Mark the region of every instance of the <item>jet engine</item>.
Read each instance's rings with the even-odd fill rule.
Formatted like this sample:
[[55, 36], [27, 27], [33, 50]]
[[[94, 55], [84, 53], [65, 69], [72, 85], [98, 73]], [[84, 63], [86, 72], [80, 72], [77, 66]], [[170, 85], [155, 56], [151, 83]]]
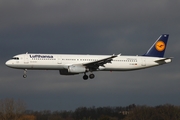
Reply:
[[59, 70], [60, 75], [75, 75], [80, 73], [69, 73], [67, 69], [63, 69]]
[[68, 72], [71, 73], [83, 73], [87, 71], [87, 70], [84, 66], [80, 66], [70, 65], [72, 66], [68, 66]]

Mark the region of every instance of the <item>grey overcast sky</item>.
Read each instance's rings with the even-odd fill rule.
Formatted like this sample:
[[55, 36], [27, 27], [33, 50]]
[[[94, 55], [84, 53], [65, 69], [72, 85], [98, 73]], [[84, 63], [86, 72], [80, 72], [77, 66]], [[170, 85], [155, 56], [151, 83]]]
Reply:
[[[125, 106], [130, 104], [147, 105], [157, 105], [169, 103], [175, 105], [180, 105], [180, 67], [179, 62], [180, 42], [179, 38], [180, 26], [180, 0], [156, 0], [158, 1], [147, 0], [73, 0], [0, 0], [0, 62], [0, 99], [8, 98], [21, 99], [27, 104], [27, 109], [38, 110], [73, 110], [78, 107], [83, 106], [89, 107], [92, 106]], [[115, 54], [140, 55], [144, 54], [159, 36], [164, 33], [170, 34], [169, 40], [165, 56], [174, 58], [172, 63], [161, 66], [138, 71], [126, 72], [95, 72], [96, 78], [92, 80], [82, 81], [82, 74], [75, 76], [63, 76], [59, 75], [58, 71], [28, 71], [28, 78], [23, 80], [23, 70], [17, 70], [6, 67], [4, 63], [14, 55], [27, 52], [34, 53], [53, 53], [94, 54]]]

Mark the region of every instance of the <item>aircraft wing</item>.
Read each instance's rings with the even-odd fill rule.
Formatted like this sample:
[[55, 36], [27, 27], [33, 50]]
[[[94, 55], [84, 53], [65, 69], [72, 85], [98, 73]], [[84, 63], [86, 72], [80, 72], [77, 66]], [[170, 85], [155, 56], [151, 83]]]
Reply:
[[111, 63], [112, 59], [118, 56], [116, 55], [112, 55], [112, 56], [105, 58], [95, 61], [83, 64], [83, 66], [86, 66], [88, 68], [92, 68], [96, 69], [100, 66], [104, 66], [104, 64], [109, 63]]

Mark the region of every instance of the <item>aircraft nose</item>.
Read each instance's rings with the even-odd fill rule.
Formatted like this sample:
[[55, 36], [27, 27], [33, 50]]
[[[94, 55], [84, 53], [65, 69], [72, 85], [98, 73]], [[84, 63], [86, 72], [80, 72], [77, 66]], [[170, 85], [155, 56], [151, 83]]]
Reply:
[[9, 60], [7, 61], [6, 61], [5, 65], [9, 67], [11, 64]]

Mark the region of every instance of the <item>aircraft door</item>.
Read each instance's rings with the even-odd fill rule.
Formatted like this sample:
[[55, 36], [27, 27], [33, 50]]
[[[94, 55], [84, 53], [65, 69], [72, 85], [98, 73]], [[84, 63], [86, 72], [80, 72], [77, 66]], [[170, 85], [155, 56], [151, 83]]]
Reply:
[[58, 64], [62, 64], [62, 57], [60, 56], [58, 56], [57, 64], [58, 62]]
[[29, 58], [28, 54], [25, 54], [24, 57], [24, 64], [28, 64], [29, 63], [29, 59], [28, 56]]
[[146, 59], [142, 58], [142, 61], [141, 66], [146, 66]]

